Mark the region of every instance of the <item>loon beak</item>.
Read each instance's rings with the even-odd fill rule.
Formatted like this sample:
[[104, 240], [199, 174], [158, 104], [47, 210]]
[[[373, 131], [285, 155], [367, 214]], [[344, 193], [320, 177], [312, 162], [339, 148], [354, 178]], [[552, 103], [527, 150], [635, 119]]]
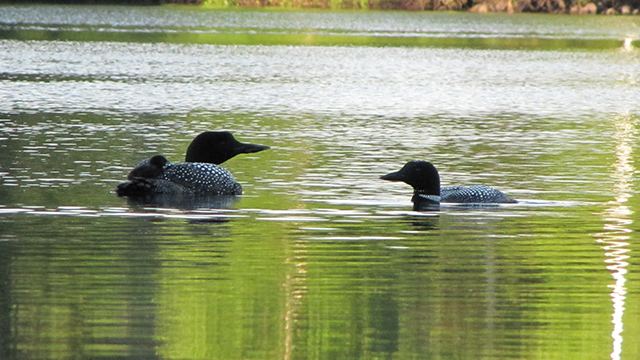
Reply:
[[236, 152], [237, 154], [246, 153], [254, 153], [269, 149], [271, 148], [269, 146], [259, 145], [244, 143], [239, 143], [236, 147]]
[[403, 177], [401, 176], [400, 171], [396, 171], [382, 176], [379, 178], [383, 180], [394, 181], [404, 181]]

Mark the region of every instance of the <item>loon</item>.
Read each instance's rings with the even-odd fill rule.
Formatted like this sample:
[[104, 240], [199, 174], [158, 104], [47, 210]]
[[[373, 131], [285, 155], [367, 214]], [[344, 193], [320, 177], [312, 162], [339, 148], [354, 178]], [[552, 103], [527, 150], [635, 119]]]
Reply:
[[184, 194], [213, 195], [242, 195], [242, 186], [237, 183], [230, 172], [218, 165], [241, 153], [254, 153], [271, 148], [267, 146], [242, 143], [236, 140], [230, 132], [204, 132], [195, 137], [188, 147], [184, 163], [170, 163], [163, 155], [157, 155], [140, 163], [128, 175], [128, 181], [117, 185], [116, 192], [117, 196], [140, 197], [145, 197], [163, 194], [177, 195]]
[[157, 155], [145, 161], [135, 168], [128, 174], [127, 179], [129, 180], [133, 180], [136, 178], [144, 178], [151, 179], [160, 178], [164, 171], [164, 166], [169, 162], [163, 155]]
[[414, 210], [421, 210], [438, 207], [440, 203], [468, 203], [480, 204], [517, 203], [517, 201], [510, 198], [500, 191], [484, 185], [440, 187], [440, 181], [439, 174], [435, 166], [427, 161], [410, 161], [404, 165], [401, 170], [381, 176], [380, 179], [392, 181], [402, 181], [410, 185], [414, 188], [414, 194], [412, 198], [414, 205]]

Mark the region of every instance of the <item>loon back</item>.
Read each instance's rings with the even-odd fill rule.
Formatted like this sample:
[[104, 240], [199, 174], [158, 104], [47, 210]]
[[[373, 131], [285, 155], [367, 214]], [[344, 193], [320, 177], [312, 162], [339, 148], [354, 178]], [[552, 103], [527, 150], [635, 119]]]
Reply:
[[[218, 165], [206, 163], [183, 163], [177, 164], [167, 163], [163, 168], [159, 177], [137, 177], [127, 182], [120, 184], [116, 189], [116, 193], [120, 196], [135, 196], [159, 194], [173, 194], [228, 195], [242, 195], [242, 189], [241, 184], [237, 183], [229, 171]], [[147, 165], [141, 165], [133, 171], [139, 168], [149, 166]]]
[[191, 193], [215, 195], [242, 195], [242, 190], [241, 185], [236, 182], [232, 174], [227, 170], [219, 165], [207, 163], [192, 163], [169, 164], [165, 168], [162, 178], [182, 186]]
[[496, 189], [483, 185], [474, 185], [472, 186], [453, 186], [441, 188], [441, 202], [448, 203], [517, 203], [517, 201], [510, 198], [502, 192]]

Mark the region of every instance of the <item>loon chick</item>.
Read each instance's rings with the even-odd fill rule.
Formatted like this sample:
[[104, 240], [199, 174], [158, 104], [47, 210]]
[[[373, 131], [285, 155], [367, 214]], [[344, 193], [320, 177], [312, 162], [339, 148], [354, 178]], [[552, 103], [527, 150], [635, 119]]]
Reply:
[[128, 182], [119, 184], [116, 191], [119, 196], [125, 196], [136, 197], [145, 196], [151, 194], [164, 194], [168, 193], [173, 194], [188, 192], [187, 188], [179, 184], [168, 180], [162, 179], [164, 172], [164, 168], [169, 162], [163, 155], [156, 155], [151, 158], [143, 161], [127, 175]]
[[414, 205], [414, 209], [418, 210], [430, 207], [436, 207], [440, 203], [483, 203], [487, 204], [506, 203], [517, 203], [517, 201], [510, 198], [500, 191], [484, 185], [440, 187], [440, 181], [439, 174], [435, 166], [429, 162], [425, 161], [409, 161], [401, 170], [379, 177], [384, 180], [395, 181], [402, 181], [410, 185], [414, 188], [414, 194], [412, 198]]
[[229, 171], [217, 165], [241, 153], [253, 153], [268, 149], [268, 146], [249, 144], [238, 142], [230, 132], [204, 132], [197, 136], [188, 147], [186, 158], [186, 162], [177, 164], [169, 163], [162, 155], [157, 155], [147, 160], [142, 161], [129, 175], [129, 181], [119, 184], [116, 189], [117, 196], [152, 196], [162, 194], [242, 195], [241, 185], [237, 183]]
[[156, 178], [160, 178], [164, 171], [164, 167], [168, 162], [164, 156], [160, 155], [156, 155], [151, 158], [147, 161], [139, 165], [130, 172], [127, 177], [128, 180], [132, 180], [135, 178], [145, 178], [149, 179]]

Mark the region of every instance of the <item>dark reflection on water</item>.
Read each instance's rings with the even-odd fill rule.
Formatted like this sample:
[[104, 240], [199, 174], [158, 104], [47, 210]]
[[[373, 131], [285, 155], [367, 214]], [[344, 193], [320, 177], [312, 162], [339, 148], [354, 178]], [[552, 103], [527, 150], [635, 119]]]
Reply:
[[239, 201], [239, 197], [233, 196], [184, 196], [169, 194], [158, 194], [156, 195], [145, 196], [125, 197], [127, 203], [133, 208], [157, 207], [166, 208], [173, 208], [186, 210], [191, 209], [193, 210], [202, 208], [207, 209], [222, 209], [231, 208], [235, 203]]
[[[125, 222], [110, 220], [86, 220], [65, 216], [48, 216], [25, 219], [23, 213], [4, 220], [5, 226], [1, 237], [14, 233], [20, 234], [19, 238], [1, 242], [4, 268], [2, 283], [8, 296], [2, 298], [8, 301], [2, 316], [7, 320], [4, 335], [8, 335], [3, 351], [7, 353], [7, 358], [35, 358], [39, 359], [104, 356], [110, 358], [158, 358], [157, 349], [162, 346], [163, 340], [157, 336], [158, 300], [163, 268], [206, 268], [210, 275], [199, 280], [215, 280], [225, 277], [215, 270], [226, 265], [225, 245], [229, 230], [222, 225], [206, 229], [200, 234], [212, 237], [206, 245], [201, 245], [198, 250], [207, 256], [196, 255], [193, 259], [173, 259], [162, 255], [162, 248], [178, 246], [173, 240], [158, 242], [167, 233], [159, 230], [157, 220], [141, 218]], [[190, 240], [179, 245], [188, 248]]]

